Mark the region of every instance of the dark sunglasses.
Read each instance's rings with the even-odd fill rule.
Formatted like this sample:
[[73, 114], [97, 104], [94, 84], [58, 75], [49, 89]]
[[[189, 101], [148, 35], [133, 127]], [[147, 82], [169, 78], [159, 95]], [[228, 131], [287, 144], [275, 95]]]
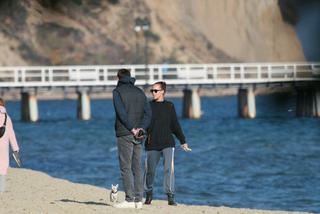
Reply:
[[158, 93], [159, 91], [163, 91], [161, 90], [155, 89], [151, 89], [150, 92], [153, 93]]

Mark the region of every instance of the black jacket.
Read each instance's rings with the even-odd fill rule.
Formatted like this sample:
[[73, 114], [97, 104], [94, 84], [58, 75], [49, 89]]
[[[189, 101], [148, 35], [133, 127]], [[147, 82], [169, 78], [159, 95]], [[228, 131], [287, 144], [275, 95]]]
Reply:
[[135, 79], [130, 77], [124, 77], [118, 81], [118, 85], [113, 91], [113, 101], [116, 114], [115, 129], [117, 137], [131, 135], [130, 131], [134, 128], [142, 128], [146, 130], [150, 124], [151, 118], [151, 111], [150, 106], [144, 93], [140, 88], [134, 86]]
[[152, 118], [151, 123], [148, 129], [147, 139], [145, 144], [146, 150], [161, 150], [165, 148], [171, 147], [175, 147], [175, 143], [174, 139], [173, 134], [178, 138], [181, 144], [185, 144], [185, 137], [178, 121], [174, 105], [168, 101], [159, 102], [151, 101], [150, 103], [152, 111]]

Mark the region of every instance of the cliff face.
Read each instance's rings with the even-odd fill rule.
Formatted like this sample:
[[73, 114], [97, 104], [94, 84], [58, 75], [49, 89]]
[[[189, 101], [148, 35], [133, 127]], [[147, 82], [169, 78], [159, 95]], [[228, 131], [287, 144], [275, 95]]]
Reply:
[[282, 20], [279, 8], [276, 0], [259, 1], [253, 0], [173, 0], [152, 1], [142, 0], [121, 0], [116, 4], [109, 1], [90, 0], [82, 1], [82, 5], [76, 4], [74, 0], [60, 1], [52, 7], [45, 7], [36, 0], [8, 0], [0, 2], [0, 65], [29, 65], [92, 64], [144, 63], [144, 36], [134, 31], [134, 22], [137, 17], [146, 16], [150, 17], [152, 30], [149, 36], [149, 63], [196, 63], [229, 62], [303, 61], [304, 59], [301, 48], [293, 27]]
[[[174, 33], [179, 35], [180, 40], [186, 37], [183, 35], [188, 35], [195, 40], [197, 45], [207, 47], [207, 53], [205, 53], [198, 58], [199, 53], [195, 52], [194, 60], [197, 61], [203, 59], [203, 61], [231, 61], [234, 59], [238, 61], [252, 62], [257, 61], [301, 61], [303, 58], [300, 45], [293, 28], [282, 21], [279, 9], [275, 0], [262, 1], [248, 0], [204, 0], [200, 1], [186, 0], [178, 0], [174, 1], [166, 0], [160, 1], [148, 1], [150, 6], [159, 19], [170, 20], [166, 25], [170, 25], [171, 29], [176, 29]], [[189, 38], [186, 38], [184, 43], [189, 44]], [[158, 30], [160, 32], [165, 26], [160, 26]], [[170, 8], [165, 6], [170, 4]]]
[[301, 43], [303, 47], [305, 57], [310, 61], [320, 61], [320, 42], [319, 38], [320, 32], [320, 0], [279, 0], [279, 4], [281, 11], [281, 13], [285, 21], [289, 23], [295, 27], [298, 36]]

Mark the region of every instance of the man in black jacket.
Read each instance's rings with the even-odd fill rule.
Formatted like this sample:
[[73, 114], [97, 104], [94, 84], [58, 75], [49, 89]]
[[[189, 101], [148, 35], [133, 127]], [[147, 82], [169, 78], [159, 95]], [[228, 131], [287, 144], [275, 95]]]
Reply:
[[143, 91], [134, 85], [135, 79], [131, 77], [129, 69], [120, 69], [118, 72], [118, 78], [119, 80], [117, 86], [113, 91], [113, 100], [116, 116], [115, 128], [117, 139], [118, 152], [120, 168], [125, 192], [125, 201], [114, 205], [117, 208], [142, 208], [143, 184], [142, 178], [141, 161], [142, 148], [141, 141], [138, 136], [139, 131], [148, 129], [151, 119], [151, 108]]

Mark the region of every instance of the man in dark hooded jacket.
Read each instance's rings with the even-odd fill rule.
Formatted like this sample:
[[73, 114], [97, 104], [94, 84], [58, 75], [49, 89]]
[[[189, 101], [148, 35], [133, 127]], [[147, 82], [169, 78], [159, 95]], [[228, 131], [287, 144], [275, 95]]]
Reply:
[[116, 116], [115, 128], [117, 139], [119, 162], [125, 193], [125, 201], [114, 205], [117, 208], [135, 208], [142, 209], [143, 183], [141, 165], [142, 143], [138, 136], [139, 131], [148, 129], [151, 119], [151, 110], [150, 105], [143, 91], [134, 85], [135, 79], [131, 77], [129, 69], [120, 69], [117, 75], [119, 80], [117, 85], [113, 92], [113, 100]]

